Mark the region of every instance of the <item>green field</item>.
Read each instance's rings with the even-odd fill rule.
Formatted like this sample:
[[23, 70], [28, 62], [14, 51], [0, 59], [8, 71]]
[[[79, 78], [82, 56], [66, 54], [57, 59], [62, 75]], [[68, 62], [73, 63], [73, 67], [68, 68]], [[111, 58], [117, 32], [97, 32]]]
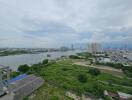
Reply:
[[[87, 72], [90, 71], [88, 70], [90, 69], [83, 66], [73, 65], [71, 60], [69, 59], [66, 60], [62, 60], [55, 63], [46, 65], [40, 64], [39, 63], [36, 72], [36, 74], [42, 75], [40, 76], [43, 77], [46, 82], [47, 83], [34, 93], [36, 93], [35, 99], [33, 100], [41, 100], [41, 95], [49, 95], [46, 97], [49, 97], [54, 96], [52, 97], [57, 99], [52, 99], [55, 100], [61, 100], [59, 99], [56, 98], [65, 98], [67, 99], [63, 99], [66, 100], [68, 99], [65, 96], [65, 92], [67, 91], [71, 91], [81, 96], [81, 94], [88, 94], [88, 95], [96, 98], [97, 97], [102, 97], [103, 95], [103, 91], [106, 90], [115, 91], [119, 91], [127, 93], [132, 94], [132, 88], [128, 88], [131, 87], [132, 87], [132, 79], [129, 79], [116, 77], [110, 74], [104, 73], [99, 74], [101, 75], [95, 76], [94, 76]], [[81, 82], [78, 80], [78, 76], [81, 74], [86, 75], [87, 81], [85, 82]], [[53, 91], [57, 91], [57, 93], [51, 92], [50, 93], [50, 95], [45, 93], [47, 92], [46, 91], [52, 91], [48, 89], [52, 89], [53, 87]], [[99, 81], [108, 82], [108, 84], [105, 84]], [[121, 85], [122, 86], [115, 86], [117, 85]], [[129, 86], [127, 87], [122, 87], [124, 86]], [[116, 85], [114, 85], [115, 83]]]
[[42, 86], [42, 87], [33, 93], [29, 98], [32, 98], [32, 100], [73, 100], [71, 99], [66, 96], [65, 95], [65, 91], [63, 89], [50, 85], [46, 83]]

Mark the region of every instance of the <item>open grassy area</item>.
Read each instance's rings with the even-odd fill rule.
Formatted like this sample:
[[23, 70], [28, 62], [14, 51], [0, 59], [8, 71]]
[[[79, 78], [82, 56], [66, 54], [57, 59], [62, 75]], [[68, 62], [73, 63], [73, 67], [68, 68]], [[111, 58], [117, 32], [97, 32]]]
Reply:
[[[67, 97], [65, 96], [65, 92], [68, 91], [72, 91], [78, 95], [80, 95], [84, 93], [94, 97], [99, 97], [103, 96], [103, 92], [106, 88], [106, 90], [117, 91], [121, 91], [123, 92], [132, 94], [132, 88], [130, 88], [119, 86], [111, 85], [114, 84], [129, 86], [132, 86], [132, 80], [130, 79], [116, 77], [110, 74], [104, 73], [99, 74], [101, 75], [95, 76], [94, 76], [89, 73], [88, 74], [89, 68], [82, 66], [77, 65], [73, 65], [71, 60], [69, 59], [66, 60], [62, 60], [57, 62], [53, 64], [48, 64], [50, 65], [44, 66], [42, 65], [40, 70], [38, 74], [42, 76], [45, 79], [46, 83], [46, 84], [37, 91], [35, 92], [36, 94], [36, 96], [34, 100], [41, 100], [41, 94], [43, 98], [46, 94], [47, 98], [48, 98], [52, 97], [57, 99], [53, 99], [53, 100], [61, 100], [59, 99], [57, 98], [65, 98], [64, 100], [67, 100]], [[80, 82], [78, 78], [78, 76], [81, 74], [86, 75], [87, 81], [85, 82]], [[110, 83], [108, 84], [104, 84], [99, 81], [102, 81]], [[53, 91], [50, 96], [50, 94], [47, 94], [47, 90], [49, 92], [53, 90]], [[52, 99], [48, 99], [48, 100], [52, 100]], [[60, 99], [62, 100], [64, 99]], [[48, 85], [49, 84], [51, 85]]]
[[[121, 77], [117, 77], [116, 75], [112, 73], [107, 71], [109, 69], [109, 70], [118, 72], [118, 69], [112, 67], [102, 66], [94, 66], [89, 60], [89, 55], [91, 58], [91, 55], [86, 53], [87, 55], [84, 59], [82, 56], [84, 55], [80, 55], [79, 58], [73, 55], [68, 58], [64, 58], [56, 60], [52, 60], [50, 61], [47, 59], [46, 59], [41, 62], [37, 64], [33, 64], [32, 66], [24, 65], [19, 66], [18, 71], [19, 69], [20, 75], [21, 73], [34, 74], [40, 76], [45, 80], [45, 84], [33, 93], [33, 95], [29, 96], [29, 99], [32, 100], [69, 100], [71, 99], [66, 96], [66, 92], [69, 92], [81, 97], [83, 95], [94, 98], [103, 98], [104, 94], [103, 94], [105, 89], [106, 90], [116, 92], [118, 91], [130, 94], [132, 94], [132, 79], [127, 77], [123, 74]], [[85, 62], [89, 61], [91, 63], [87, 65], [87, 63], [86, 64], [83, 62]], [[12, 77], [13, 76], [15, 76], [19, 73], [13, 73]], [[84, 64], [77, 64], [74, 62], [80, 62]], [[102, 71], [102, 69], [106, 69], [105, 70]]]
[[125, 77], [126, 76], [122, 71], [122, 70], [110, 67], [106, 66], [101, 65], [103, 66], [99, 65], [101, 66], [95, 65], [91, 65], [86, 63], [89, 61], [78, 61], [76, 59], [74, 64], [77, 65], [79, 65], [92, 68], [96, 68], [103, 72], [111, 74], [115, 76], [121, 77]]
[[65, 91], [63, 89], [50, 85], [46, 83], [42, 86], [42, 87], [33, 93], [29, 98], [29, 100], [72, 100], [72, 99], [66, 96], [65, 95]]

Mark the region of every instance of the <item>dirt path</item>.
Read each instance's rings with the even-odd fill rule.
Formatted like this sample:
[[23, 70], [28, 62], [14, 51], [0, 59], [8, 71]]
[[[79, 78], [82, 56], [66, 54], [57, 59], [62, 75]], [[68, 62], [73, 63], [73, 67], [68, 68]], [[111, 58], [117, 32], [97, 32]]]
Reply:
[[[120, 86], [126, 88], [132, 88], [131, 86], [120, 85], [116, 84], [111, 84], [114, 86]], [[109, 84], [109, 82], [103, 81], [98, 81], [104, 84]]]
[[123, 74], [122, 70], [113, 68], [112, 67], [104, 66], [99, 66], [87, 65], [87, 62], [76, 62], [73, 64], [78, 65], [84, 66], [88, 67], [100, 69], [101, 71], [105, 72], [118, 76], [122, 77], [123, 76], [125, 75]]

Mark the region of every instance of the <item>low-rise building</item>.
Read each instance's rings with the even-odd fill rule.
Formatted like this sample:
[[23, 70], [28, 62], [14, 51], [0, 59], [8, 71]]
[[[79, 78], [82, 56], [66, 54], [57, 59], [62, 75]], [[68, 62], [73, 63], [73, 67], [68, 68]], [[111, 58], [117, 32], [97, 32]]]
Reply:
[[7, 100], [23, 100], [23, 98], [29, 95], [34, 91], [39, 88], [39, 87], [43, 85], [44, 81], [41, 77], [38, 77], [34, 75], [28, 75], [25, 74], [21, 75], [8, 81], [9, 84], [7, 96], [6, 94], [4, 97], [0, 98], [0, 100], [6, 100], [3, 98], [10, 98]]
[[0, 97], [6, 94], [7, 87], [8, 85], [7, 80], [8, 80], [10, 76], [9, 77], [10, 71], [9, 67], [6, 67], [2, 65], [0, 65]]
[[99, 57], [98, 60], [99, 62], [104, 63], [110, 63], [111, 61], [111, 59], [107, 57]]

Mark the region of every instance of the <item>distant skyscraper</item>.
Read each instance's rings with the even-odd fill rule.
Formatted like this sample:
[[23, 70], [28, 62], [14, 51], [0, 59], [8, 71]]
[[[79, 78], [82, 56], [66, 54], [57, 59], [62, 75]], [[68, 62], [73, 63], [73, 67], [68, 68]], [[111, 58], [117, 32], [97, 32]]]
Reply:
[[95, 53], [102, 52], [102, 48], [101, 44], [97, 43], [89, 43], [88, 46], [88, 51], [91, 53]]

